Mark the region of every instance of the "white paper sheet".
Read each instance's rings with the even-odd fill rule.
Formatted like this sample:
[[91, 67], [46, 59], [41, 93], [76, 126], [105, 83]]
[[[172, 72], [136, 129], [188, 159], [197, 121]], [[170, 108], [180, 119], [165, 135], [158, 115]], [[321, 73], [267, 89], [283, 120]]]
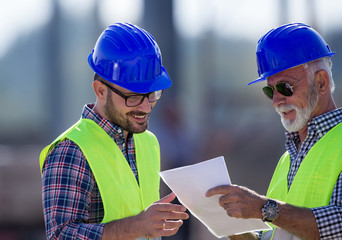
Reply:
[[219, 195], [217, 195], [207, 198], [205, 195], [206, 191], [215, 186], [231, 184], [230, 178], [227, 169], [223, 156], [192, 165], [182, 167], [164, 171], [159, 174], [163, 180], [168, 186], [177, 196], [180, 202], [190, 211], [192, 215], [199, 219], [209, 230], [214, 235], [219, 238], [256, 230], [265, 230], [270, 229], [269, 225], [258, 219], [239, 219], [227, 216], [226, 212], [218, 203]]

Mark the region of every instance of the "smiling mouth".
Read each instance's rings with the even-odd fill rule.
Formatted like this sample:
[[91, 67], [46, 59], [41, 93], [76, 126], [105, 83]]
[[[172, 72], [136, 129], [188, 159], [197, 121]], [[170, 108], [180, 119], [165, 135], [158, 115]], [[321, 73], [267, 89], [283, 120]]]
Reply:
[[135, 118], [143, 119], [145, 116], [146, 115], [131, 115]]
[[295, 111], [293, 108], [292, 110], [281, 112], [281, 115], [285, 118], [289, 118], [294, 111]]
[[135, 114], [131, 114], [131, 116], [135, 119], [139, 121], [143, 120], [147, 120], [146, 119], [148, 115], [146, 114], [138, 114], [140, 115]]
[[281, 107], [276, 107], [275, 110], [277, 111], [279, 115], [284, 116], [288, 115], [289, 114], [293, 111], [295, 111], [295, 108], [288, 106], [279, 106]]

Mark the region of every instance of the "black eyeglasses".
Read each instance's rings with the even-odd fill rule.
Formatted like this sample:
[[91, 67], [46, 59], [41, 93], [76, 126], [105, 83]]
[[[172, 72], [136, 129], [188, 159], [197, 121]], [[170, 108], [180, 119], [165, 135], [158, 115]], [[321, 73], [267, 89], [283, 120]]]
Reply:
[[143, 94], [125, 95], [121, 92], [113, 87], [107, 83], [103, 81], [100, 81], [105, 85], [112, 91], [118, 95], [125, 99], [125, 103], [127, 107], [134, 107], [139, 105], [144, 101], [145, 97], [147, 98], [150, 103], [155, 102], [160, 99], [162, 94], [163, 90], [160, 90], [148, 93]]
[[276, 90], [281, 94], [285, 96], [292, 96], [293, 94], [293, 88], [294, 84], [292, 87], [289, 83], [279, 83], [274, 86], [267, 86], [263, 87], [263, 91], [266, 96], [270, 99], [273, 100], [274, 91]]

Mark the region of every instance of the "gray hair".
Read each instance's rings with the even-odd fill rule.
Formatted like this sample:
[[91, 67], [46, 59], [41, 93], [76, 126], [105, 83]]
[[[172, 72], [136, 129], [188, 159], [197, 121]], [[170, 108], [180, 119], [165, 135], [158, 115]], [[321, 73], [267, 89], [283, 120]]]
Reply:
[[306, 68], [310, 77], [311, 81], [313, 81], [313, 77], [315, 73], [321, 70], [325, 70], [328, 74], [329, 75], [330, 89], [331, 93], [333, 93], [335, 89], [335, 84], [332, 75], [332, 62], [330, 57], [324, 57], [304, 64], [304, 68]]

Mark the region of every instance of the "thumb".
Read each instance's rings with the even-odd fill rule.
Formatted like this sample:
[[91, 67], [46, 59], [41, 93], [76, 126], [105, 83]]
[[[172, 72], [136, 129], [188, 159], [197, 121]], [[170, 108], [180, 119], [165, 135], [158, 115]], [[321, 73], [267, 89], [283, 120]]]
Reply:
[[172, 192], [171, 193], [162, 198], [158, 201], [156, 202], [159, 203], [169, 203], [175, 199], [176, 195]]

